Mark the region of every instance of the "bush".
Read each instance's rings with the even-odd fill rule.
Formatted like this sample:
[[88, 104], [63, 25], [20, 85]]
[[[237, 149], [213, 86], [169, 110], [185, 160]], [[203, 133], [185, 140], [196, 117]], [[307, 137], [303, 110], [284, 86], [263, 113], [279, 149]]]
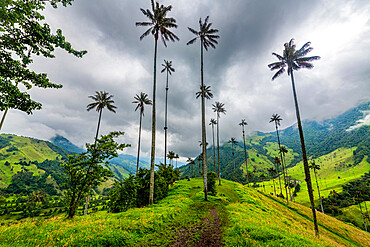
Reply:
[[[125, 211], [130, 208], [135, 207], [141, 207], [147, 205], [149, 202], [150, 176], [150, 170], [146, 169], [140, 168], [136, 176], [131, 175], [127, 178], [123, 180], [114, 183], [113, 188], [109, 192], [109, 199], [108, 206], [111, 211], [115, 213]], [[180, 174], [179, 170], [174, 170], [172, 165], [165, 166], [164, 164], [160, 164], [157, 171], [155, 171], [154, 202], [157, 202], [161, 199], [167, 196], [169, 186], [173, 184], [173, 182], [179, 179]]]
[[217, 174], [215, 172], [211, 171], [207, 173], [207, 188], [210, 195], [215, 196], [216, 196], [217, 193], [216, 188], [216, 182]]

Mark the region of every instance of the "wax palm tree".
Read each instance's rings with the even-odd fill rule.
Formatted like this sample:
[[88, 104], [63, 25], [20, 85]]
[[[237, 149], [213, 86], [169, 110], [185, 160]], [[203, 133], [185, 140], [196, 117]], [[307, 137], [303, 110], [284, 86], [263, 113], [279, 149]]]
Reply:
[[[209, 17], [208, 15], [202, 23], [201, 17], [199, 20], [199, 31], [197, 31], [189, 27], [188, 26], [189, 31], [193, 33], [196, 37], [189, 41], [187, 45], [193, 44], [198, 38], [200, 39], [201, 53], [201, 90], [204, 89], [203, 62], [203, 47], [207, 51], [209, 47], [216, 48], [215, 45], [219, 43], [215, 40], [219, 38], [219, 36], [215, 34], [218, 33], [218, 29], [211, 29], [212, 23], [208, 23]], [[207, 162], [206, 147], [207, 146], [203, 145], [203, 174], [204, 190], [205, 200], [207, 200]], [[204, 143], [206, 142], [205, 111], [205, 95], [202, 94], [201, 97], [202, 98], [201, 102], [202, 110], [201, 108], [202, 114], [202, 142]]]
[[[100, 92], [96, 91], [96, 94], [88, 97], [94, 100], [94, 102], [87, 105], [87, 111], [94, 109], [99, 112], [99, 116], [97, 128], [95, 137], [94, 146], [95, 146], [98, 137], [100, 125], [103, 109], [106, 108], [110, 111], [114, 113], [116, 113], [115, 109], [118, 108], [114, 105], [114, 100], [112, 100], [113, 96], [108, 93], [104, 91], [100, 91]], [[89, 200], [89, 193], [86, 200], [84, 215], [85, 215], [86, 217], [88, 208]], [[89, 186], [89, 192], [91, 188], [91, 183]]]
[[320, 170], [320, 165], [315, 163], [314, 159], [309, 166], [309, 168], [313, 170], [314, 172], [316, 183], [318, 191], [319, 198], [321, 206], [322, 213], [324, 213], [324, 210], [322, 200], [320, 193], [319, 184], [318, 185], [317, 175], [317, 171]]
[[173, 167], [173, 160], [175, 157], [175, 152], [171, 151], [169, 151], [167, 155], [167, 158], [170, 159], [170, 163]]
[[227, 142], [231, 144], [232, 148], [233, 164], [234, 169], [233, 171], [234, 179], [234, 183], [236, 180], [236, 176], [235, 172], [236, 168], [235, 166], [234, 149], [234, 145], [236, 145], [238, 143], [234, 137], [233, 137]]
[[213, 155], [214, 167], [214, 171], [216, 174], [216, 162], [215, 149], [215, 145], [214, 130], [214, 125], [217, 125], [217, 121], [215, 119], [211, 119], [209, 125], [213, 126], [212, 127], [213, 144], [213, 153], [214, 157]]
[[263, 172], [260, 176], [261, 180], [262, 178], [263, 189], [264, 187], [264, 192], [266, 192], [265, 189], [264, 180], [266, 176]]
[[180, 39], [168, 29], [173, 28], [177, 28], [176, 20], [173, 18], [167, 17], [168, 12], [172, 10], [172, 5], [167, 6], [161, 5], [160, 6], [158, 2], [154, 3], [154, 0], [151, 0], [151, 4], [152, 10], [146, 9], [140, 9], [143, 14], [150, 20], [146, 22], [136, 22], [136, 26], [150, 27], [140, 36], [140, 40], [147, 36], [151, 34], [154, 36], [155, 45], [154, 56], [153, 97], [152, 120], [152, 134], [151, 157], [150, 180], [149, 200], [149, 204], [152, 204], [154, 199], [154, 183], [155, 153], [156, 111], [156, 74], [157, 52], [157, 45], [159, 36], [160, 36], [166, 48], [167, 46], [166, 41], [174, 41]]
[[161, 73], [166, 72], [166, 86], [165, 91], [166, 89], [165, 106], [165, 128], [164, 126], [165, 134], [165, 152], [164, 163], [166, 166], [166, 162], [167, 144], [167, 114], [168, 90], [169, 89], [168, 84], [168, 76], [173, 74], [171, 73], [176, 71], [175, 70], [172, 66], [172, 61], [170, 61], [164, 60], [164, 64], [161, 65], [164, 67], [161, 72]]
[[104, 91], [99, 91], [101, 92], [96, 91], [96, 94], [88, 97], [94, 100], [94, 102], [87, 105], [87, 111], [94, 109], [99, 112], [99, 116], [97, 128], [95, 138], [95, 144], [98, 137], [98, 136], [100, 125], [103, 109], [106, 108], [110, 111], [114, 113], [116, 113], [115, 109], [118, 108], [112, 104], [114, 104], [114, 100], [112, 100], [113, 96], [108, 93]]
[[[246, 167], [246, 171], [248, 171], [247, 156], [246, 148], [245, 139], [245, 133], [244, 126], [248, 125], [246, 121], [244, 120], [246, 119], [242, 119], [240, 123], [238, 124], [241, 126], [242, 126], [243, 141], [244, 147], [245, 161]], [[247, 183], [249, 187], [249, 179], [247, 176]]]
[[301, 144], [302, 153], [304, 169], [307, 184], [308, 192], [310, 200], [313, 217], [315, 233], [317, 235], [319, 234], [317, 221], [316, 214], [314, 206], [314, 200], [311, 180], [308, 162], [304, 140], [303, 130], [302, 128], [297, 98], [294, 81], [293, 70], [298, 70], [302, 68], [312, 69], [313, 67], [312, 63], [309, 62], [320, 59], [320, 56], [305, 57], [313, 48], [310, 47], [310, 42], [305, 43], [298, 51], [292, 38], [289, 42], [284, 44], [283, 56], [273, 53], [272, 54], [277, 57], [279, 61], [268, 65], [271, 71], [278, 70], [271, 79], [273, 80], [275, 79], [285, 72], [287, 67], [287, 71], [288, 77], [290, 74], [291, 80], [296, 113], [299, 133]]
[[[273, 122], [275, 123], [276, 133], [277, 133], [278, 145], [279, 151], [281, 147], [279, 135], [278, 126], [280, 126], [280, 121], [282, 121], [282, 118], [277, 114], [273, 114], [269, 122]], [[285, 174], [284, 163], [282, 155], [282, 153], [280, 153], [280, 159], [282, 167], [283, 176], [284, 180], [284, 184], [286, 193], [286, 198], [288, 204], [289, 201], [287, 187], [286, 179]], [[279, 178], [280, 180], [280, 175]]]
[[276, 174], [276, 170], [272, 167], [267, 170], [270, 172], [271, 177], [273, 181], [274, 191], [275, 197], [277, 194], [276, 193], [276, 189], [274, 181], [274, 174]]
[[279, 171], [279, 164], [281, 164], [280, 159], [279, 157], [275, 156], [274, 158], [274, 162], [276, 165], [276, 170], [278, 175], [280, 187], [280, 195], [282, 195], [282, 188], [280, 176]]
[[141, 134], [142, 118], [144, 115], [144, 106], [147, 105], [152, 105], [152, 103], [151, 101], [146, 93], [141, 92], [139, 96], [137, 93], [135, 97], [133, 98], [136, 100], [131, 103], [137, 104], [135, 111], [140, 110], [139, 130], [138, 147], [137, 164], [137, 168], [136, 173], [138, 173], [139, 165], [140, 148], [141, 142]]
[[279, 153], [282, 158], [283, 162], [282, 163], [283, 172], [285, 172], [284, 180], [286, 181], [286, 185], [288, 188], [290, 199], [292, 202], [293, 200], [293, 198], [291, 193], [290, 180], [288, 176], [287, 170], [287, 166], [285, 156], [288, 152], [288, 150], [284, 145], [280, 146]]
[[219, 102], [214, 102], [216, 103], [212, 105], [213, 107], [213, 111], [216, 112], [217, 120], [217, 144], [218, 162], [218, 169], [219, 185], [221, 185], [220, 172], [220, 160], [219, 143], [219, 133], [220, 117], [220, 113], [226, 114], [226, 111], [224, 107], [224, 104]]

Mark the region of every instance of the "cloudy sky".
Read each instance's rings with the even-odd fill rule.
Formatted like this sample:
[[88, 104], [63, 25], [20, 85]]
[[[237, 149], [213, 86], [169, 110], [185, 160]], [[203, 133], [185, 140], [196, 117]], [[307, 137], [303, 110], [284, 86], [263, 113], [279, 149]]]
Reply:
[[[349, 1], [243, 0], [224, 1], [220, 0], [162, 0], [162, 4], [174, 6], [169, 15], [177, 20], [178, 28], [172, 31], [181, 39], [175, 43], [168, 43], [167, 49], [159, 42], [157, 89], [157, 157], [164, 157], [164, 114], [165, 74], [160, 72], [163, 59], [171, 60], [176, 71], [169, 79], [169, 150], [173, 150], [183, 158], [196, 156], [200, 151], [198, 142], [201, 138], [200, 100], [194, 99], [200, 83], [200, 44], [185, 45], [193, 36], [186, 27], [199, 28], [198, 20], [209, 15], [214, 28], [219, 30], [220, 39], [216, 49], [210, 49], [204, 56], [205, 85], [210, 85], [215, 98], [207, 102], [207, 122], [215, 116], [210, 106], [216, 101], [224, 102], [227, 112], [220, 120], [220, 137], [224, 142], [234, 136], [240, 140], [241, 130], [238, 122], [246, 118], [248, 135], [258, 131], [269, 132], [274, 130], [274, 126], [268, 122], [272, 114], [277, 113], [283, 118], [282, 129], [295, 123], [295, 115], [290, 78], [285, 74], [271, 82], [272, 73], [266, 65], [276, 61], [271, 52], [282, 53], [284, 43], [294, 38], [298, 49], [309, 40], [314, 50], [308, 55], [319, 55], [322, 59], [314, 62], [315, 69], [295, 72], [295, 78], [302, 119], [321, 120], [331, 118], [359, 104], [370, 100], [370, 2], [366, 0]], [[126, 135], [119, 140], [133, 145], [124, 152], [135, 156], [137, 148], [139, 113], [134, 111], [133, 96], [145, 91], [152, 98], [154, 39], [150, 35], [140, 42], [139, 37], [147, 29], [135, 26], [136, 21], [146, 21], [146, 17], [141, 13], [140, 8], [150, 8], [150, 0], [76, 0], [72, 6], [57, 9], [47, 8], [45, 12], [46, 20], [55, 31], [59, 27], [76, 49], [89, 51], [83, 58], [79, 59], [57, 49], [55, 59], [36, 58], [32, 67], [36, 72], [46, 72], [52, 81], [63, 84], [63, 89], [31, 89], [32, 97], [43, 104], [43, 109], [30, 115], [14, 110], [9, 111], [2, 132], [47, 139], [59, 134], [81, 147], [87, 142], [93, 142], [98, 116], [96, 111], [87, 112], [86, 107], [91, 101], [88, 97], [98, 91], [106, 91], [114, 95], [117, 114], [104, 110], [101, 128], [101, 135], [116, 130], [126, 131]], [[147, 106], [143, 122], [142, 157], [150, 157], [151, 127], [151, 108]], [[207, 140], [211, 142], [211, 128], [207, 125]]]

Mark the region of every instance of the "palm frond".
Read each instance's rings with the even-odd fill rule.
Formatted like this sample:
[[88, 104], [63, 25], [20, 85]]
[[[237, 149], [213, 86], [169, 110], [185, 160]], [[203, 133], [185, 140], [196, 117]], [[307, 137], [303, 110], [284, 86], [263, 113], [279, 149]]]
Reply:
[[187, 41], [187, 45], [193, 44], [197, 39], [197, 37], [193, 39], [188, 42]]
[[274, 80], [278, 77], [285, 72], [285, 68], [284, 67], [280, 69], [280, 70], [276, 72], [272, 78], [272, 80]]
[[199, 33], [193, 29], [189, 27], [188, 26], [188, 30], [194, 34], [197, 35], [199, 35]]

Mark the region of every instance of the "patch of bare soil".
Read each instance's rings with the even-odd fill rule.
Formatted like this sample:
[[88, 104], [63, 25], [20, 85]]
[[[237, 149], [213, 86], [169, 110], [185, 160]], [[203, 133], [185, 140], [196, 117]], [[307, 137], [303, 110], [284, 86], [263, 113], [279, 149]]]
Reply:
[[[181, 229], [178, 233], [178, 238], [174, 241], [173, 245], [174, 247], [191, 246], [210, 246], [215, 247], [222, 246], [222, 233], [220, 229], [220, 224], [221, 222], [216, 209], [211, 209], [208, 216], [203, 220], [201, 226], [191, 227], [187, 229]], [[196, 233], [200, 233], [200, 237], [194, 241], [194, 235], [199, 235]]]

